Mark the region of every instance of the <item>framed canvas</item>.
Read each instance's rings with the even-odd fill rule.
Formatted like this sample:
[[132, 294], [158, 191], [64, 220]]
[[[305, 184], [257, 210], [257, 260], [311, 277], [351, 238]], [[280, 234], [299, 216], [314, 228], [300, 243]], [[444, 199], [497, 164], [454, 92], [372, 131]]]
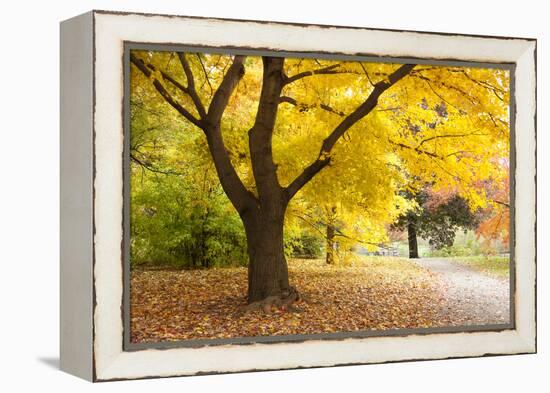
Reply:
[[535, 353], [536, 344], [536, 39], [515, 38], [96, 11], [61, 22], [61, 369], [86, 379], [97, 381], [422, 360]]

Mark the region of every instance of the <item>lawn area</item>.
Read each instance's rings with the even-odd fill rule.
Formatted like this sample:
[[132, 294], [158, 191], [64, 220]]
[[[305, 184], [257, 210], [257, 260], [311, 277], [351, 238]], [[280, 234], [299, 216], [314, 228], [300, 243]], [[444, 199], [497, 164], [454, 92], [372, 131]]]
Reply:
[[168, 340], [202, 339], [357, 331], [362, 330], [449, 326], [449, 322], [440, 317], [444, 301], [433, 273], [403, 258], [377, 257], [362, 257], [350, 266], [328, 266], [321, 260], [289, 260], [290, 281], [305, 298], [295, 304], [302, 312], [289, 312], [275, 308], [270, 312], [245, 310], [247, 282], [247, 268], [216, 268], [200, 270], [133, 270], [131, 277], [131, 342], [152, 342]]
[[483, 256], [475, 256], [473, 257], [457, 257], [449, 258], [453, 261], [470, 268], [496, 278], [508, 279], [510, 271], [509, 266], [509, 257], [491, 256], [487, 257]]

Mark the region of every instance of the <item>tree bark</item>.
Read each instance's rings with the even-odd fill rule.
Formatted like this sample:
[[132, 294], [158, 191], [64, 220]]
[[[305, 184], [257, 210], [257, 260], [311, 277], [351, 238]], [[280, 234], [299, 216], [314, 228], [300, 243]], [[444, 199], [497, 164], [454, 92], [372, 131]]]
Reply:
[[409, 254], [409, 258], [419, 258], [418, 249], [417, 237], [416, 228], [416, 222], [413, 221], [415, 220], [409, 220], [407, 227], [408, 233]]
[[276, 165], [273, 160], [272, 145], [272, 137], [277, 115], [279, 100], [284, 82], [284, 76], [283, 71], [284, 59], [275, 57], [263, 57], [263, 74], [262, 87], [254, 126], [249, 131], [249, 146], [251, 158], [252, 169], [258, 194], [258, 207], [242, 215], [247, 237], [249, 259], [248, 290], [248, 302], [253, 303], [270, 297], [287, 298], [291, 290], [289, 284], [287, 263], [284, 254], [284, 242], [283, 233], [284, 219], [287, 203], [283, 189], [278, 182]]
[[334, 256], [335, 238], [334, 240], [335, 234], [335, 229], [334, 224], [330, 223], [327, 225], [326, 236], [326, 263], [330, 265], [334, 264]]
[[335, 234], [336, 230], [335, 226], [336, 216], [336, 206], [333, 206], [328, 212], [326, 234], [326, 263], [332, 265], [335, 261]]
[[285, 208], [281, 206], [281, 208], [248, 215], [243, 218], [246, 233], [249, 259], [248, 270], [248, 303], [258, 302], [270, 297], [285, 298], [291, 290], [289, 283], [287, 262], [284, 253], [284, 241], [283, 237], [284, 215]]

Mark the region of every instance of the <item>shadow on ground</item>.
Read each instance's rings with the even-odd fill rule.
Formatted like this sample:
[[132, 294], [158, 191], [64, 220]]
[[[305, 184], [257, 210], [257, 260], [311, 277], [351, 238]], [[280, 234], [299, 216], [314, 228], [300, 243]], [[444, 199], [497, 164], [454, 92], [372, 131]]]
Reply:
[[59, 357], [38, 357], [37, 360], [47, 366], [54, 369], [59, 370], [59, 364], [60, 362]]

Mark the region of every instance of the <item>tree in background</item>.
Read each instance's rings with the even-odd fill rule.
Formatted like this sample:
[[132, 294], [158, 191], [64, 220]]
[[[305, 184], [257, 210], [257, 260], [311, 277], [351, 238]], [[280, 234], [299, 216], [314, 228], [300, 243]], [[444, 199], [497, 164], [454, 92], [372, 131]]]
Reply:
[[418, 237], [428, 240], [431, 247], [437, 250], [453, 245], [457, 230], [475, 229], [479, 223], [478, 215], [470, 210], [467, 200], [455, 193], [436, 193], [427, 188], [425, 188], [416, 194], [408, 193], [408, 198], [414, 201], [416, 206], [400, 217], [393, 225], [394, 229], [406, 230], [409, 248], [409, 258], [419, 258], [418, 245]]
[[[402, 174], [393, 167], [404, 167], [412, 177], [436, 182], [441, 186], [456, 186], [472, 207], [485, 205], [485, 197], [472, 187], [474, 180], [484, 179], [492, 169], [489, 158], [508, 148], [508, 74], [506, 70], [363, 63], [272, 57], [224, 56], [166, 52], [131, 52], [132, 69], [132, 86], [146, 93], [153, 105], [180, 116], [182, 133], [201, 131], [201, 142], [212, 161], [222, 188], [242, 221], [246, 235], [248, 252], [248, 302], [253, 303], [269, 302], [288, 303], [298, 298], [297, 290], [290, 286], [284, 248], [284, 227], [288, 210], [295, 204], [308, 203], [308, 195], [331, 192], [351, 195], [367, 202], [363, 210], [370, 212], [389, 204], [395, 207], [377, 223], [386, 222], [396, 210], [394, 203]], [[447, 103], [447, 116], [439, 127], [431, 127], [438, 115], [433, 109], [441, 105]], [[338, 188], [338, 181], [351, 183], [358, 179], [351, 189]], [[354, 172], [363, 168], [365, 176], [354, 176]]]

